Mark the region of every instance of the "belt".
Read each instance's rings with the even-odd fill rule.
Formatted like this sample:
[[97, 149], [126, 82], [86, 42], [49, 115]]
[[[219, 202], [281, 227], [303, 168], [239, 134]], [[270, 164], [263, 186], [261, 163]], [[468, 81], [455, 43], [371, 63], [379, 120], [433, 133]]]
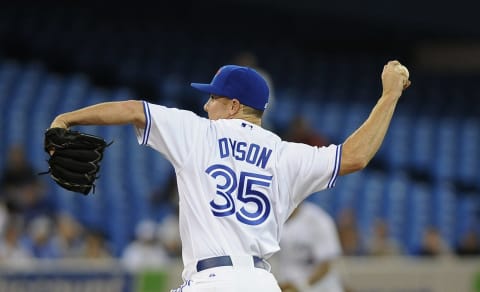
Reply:
[[[233, 264], [232, 260], [230, 256], [217, 256], [219, 257], [215, 257], [203, 259], [198, 261], [196, 266], [197, 272], [212, 268], [224, 266], [233, 266]], [[254, 267], [263, 269], [268, 271], [269, 269], [269, 265], [261, 258], [256, 256], [252, 256], [252, 259]]]

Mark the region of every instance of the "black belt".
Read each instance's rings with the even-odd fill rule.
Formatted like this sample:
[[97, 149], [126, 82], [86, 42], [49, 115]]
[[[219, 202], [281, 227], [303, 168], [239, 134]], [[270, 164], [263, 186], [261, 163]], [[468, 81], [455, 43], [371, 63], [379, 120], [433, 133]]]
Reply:
[[[219, 257], [215, 257], [203, 259], [198, 261], [196, 266], [197, 272], [199, 272], [208, 269], [223, 266], [233, 266], [233, 263], [230, 257], [231, 256], [217, 256]], [[254, 267], [263, 269], [268, 271], [269, 269], [268, 264], [264, 262], [264, 260], [256, 256], [252, 256]]]

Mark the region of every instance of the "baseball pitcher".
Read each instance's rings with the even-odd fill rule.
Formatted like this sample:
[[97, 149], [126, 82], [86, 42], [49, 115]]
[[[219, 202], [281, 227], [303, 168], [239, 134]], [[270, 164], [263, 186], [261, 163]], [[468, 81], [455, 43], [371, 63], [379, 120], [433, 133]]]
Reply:
[[[262, 114], [268, 105], [269, 89], [266, 82], [254, 69], [233, 65], [227, 65], [220, 68], [209, 84], [194, 83], [190, 85], [210, 96], [204, 106], [209, 119], [200, 117], [192, 112], [136, 100], [102, 103], [59, 115], [51, 123], [50, 128], [68, 128], [78, 125], [109, 125], [130, 124], [134, 125], [139, 144], [149, 146], [156, 150], [172, 164], [176, 172], [179, 196], [179, 220], [184, 268], [182, 275], [184, 282], [182, 286], [174, 291], [236, 291], [280, 291], [279, 285], [270, 271], [268, 258], [279, 250], [279, 243], [284, 223], [299, 203], [310, 194], [334, 186], [338, 175], [344, 175], [363, 169], [370, 161], [381, 145], [398, 101], [404, 89], [410, 85], [406, 69], [397, 60], [386, 63], [381, 75], [383, 87], [382, 94], [367, 120], [341, 144], [324, 147], [317, 147], [283, 141], [275, 134], [261, 127]], [[54, 149], [49, 149], [49, 153], [55, 155]]]

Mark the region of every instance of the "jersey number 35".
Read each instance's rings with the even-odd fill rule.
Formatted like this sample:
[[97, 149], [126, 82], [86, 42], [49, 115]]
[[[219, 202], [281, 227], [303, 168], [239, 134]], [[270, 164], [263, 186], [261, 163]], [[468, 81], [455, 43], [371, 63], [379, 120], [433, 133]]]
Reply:
[[[271, 210], [271, 204], [267, 195], [265, 195], [265, 189], [270, 187], [273, 176], [269, 176], [248, 172], [240, 172], [238, 179], [236, 174], [229, 166], [218, 164], [214, 164], [205, 170], [207, 174], [216, 179], [217, 183], [216, 198], [210, 201], [211, 210], [215, 216], [220, 217], [235, 215], [237, 220], [248, 225], [258, 225], [264, 222], [268, 217]], [[242, 204], [241, 208], [237, 209], [236, 204]]]

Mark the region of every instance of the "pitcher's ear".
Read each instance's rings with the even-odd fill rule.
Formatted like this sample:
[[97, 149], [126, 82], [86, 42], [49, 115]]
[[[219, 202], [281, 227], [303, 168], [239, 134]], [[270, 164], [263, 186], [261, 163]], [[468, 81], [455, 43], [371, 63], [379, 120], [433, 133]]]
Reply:
[[231, 106], [231, 108], [232, 114], [236, 114], [240, 109], [241, 108], [241, 104], [238, 99], [235, 99], [235, 98], [230, 101], [232, 101]]

